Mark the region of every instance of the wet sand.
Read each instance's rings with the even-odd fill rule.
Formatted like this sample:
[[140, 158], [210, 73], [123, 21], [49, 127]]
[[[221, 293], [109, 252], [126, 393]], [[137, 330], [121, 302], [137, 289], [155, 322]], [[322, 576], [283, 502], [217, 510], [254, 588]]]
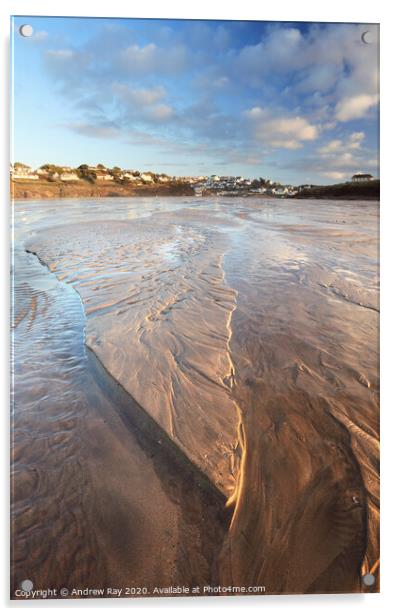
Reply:
[[[366, 203], [242, 200], [165, 200], [134, 207], [132, 214], [128, 204], [72, 207], [60, 216], [41, 205], [23, 245], [43, 262], [58, 286], [54, 294], [72, 292], [81, 314], [73, 326], [93, 354], [83, 360], [87, 382], [80, 386], [73, 413], [65, 419], [64, 400], [54, 423], [54, 391], [47, 367], [33, 377], [45, 410], [39, 421], [47, 442], [58, 439], [60, 459], [41, 444], [30, 449], [31, 425], [19, 431], [25, 399], [15, 401], [15, 446], [25, 443], [16, 459], [15, 469], [27, 468], [31, 488], [24, 500], [17, 492], [22, 480], [14, 481], [16, 513], [15, 544], [18, 549], [44, 536], [38, 518], [48, 525], [48, 516], [41, 510], [31, 469], [45, 451], [42, 467], [58, 472], [63, 459], [77, 462], [59, 486], [56, 533], [61, 543], [37, 558], [36, 571], [43, 581], [50, 575], [52, 558], [64, 559], [58, 584], [72, 568], [71, 544], [82, 563], [99, 552], [102, 565], [77, 565], [78, 579], [120, 585], [124, 579], [153, 583], [221, 582], [226, 585], [266, 585], [266, 593], [362, 592], [361, 574], [371, 570], [377, 574], [378, 546], [378, 204]], [[37, 299], [16, 312], [16, 332], [37, 321]], [[30, 395], [34, 368], [26, 362], [26, 345], [18, 352], [25, 375], [16, 391]], [[67, 540], [67, 511], [75, 509], [80, 542]], [[51, 361], [60, 390], [76, 391], [75, 381], [65, 388], [65, 374], [58, 358]], [[16, 559], [16, 580], [22, 574], [25, 555]], [[73, 330], [55, 314], [54, 327]], [[23, 525], [25, 506], [30, 512], [31, 522]], [[47, 349], [45, 337], [38, 335], [36, 343]], [[72, 488], [71, 507], [65, 495]], [[67, 320], [71, 310], [62, 311], [62, 318]], [[37, 415], [37, 403], [27, 422]], [[163, 549], [164, 560], [153, 555]], [[70, 362], [77, 355], [71, 347]]]
[[224, 502], [167, 445], [153, 429], [144, 430], [133, 402], [118, 390], [113, 380], [102, 373], [84, 347], [84, 316], [80, 300], [72, 288], [59, 283], [35, 257], [25, 253], [17, 262], [29, 282], [16, 283], [15, 380], [12, 456], [12, 590], [17, 589], [23, 579], [32, 579], [35, 588], [136, 587], [148, 588], [148, 595], [155, 586], [169, 586], [178, 580], [192, 586], [212, 579], [213, 560], [221, 546], [226, 528]]
[[236, 508], [223, 554], [224, 565], [229, 564], [224, 577], [260, 580], [278, 592], [351, 592], [361, 589], [359, 572], [378, 571], [379, 543], [378, 538], [379, 490], [378, 461], [378, 333], [377, 208], [368, 204], [347, 209], [339, 206], [315, 208], [306, 204], [305, 208], [283, 208], [279, 213], [262, 211], [245, 214], [256, 223], [249, 228], [249, 242], [242, 242], [243, 255], [229, 254], [227, 279], [238, 292], [238, 307], [234, 314], [231, 350], [237, 376], [234, 394], [241, 410], [244, 459], [236, 497]]

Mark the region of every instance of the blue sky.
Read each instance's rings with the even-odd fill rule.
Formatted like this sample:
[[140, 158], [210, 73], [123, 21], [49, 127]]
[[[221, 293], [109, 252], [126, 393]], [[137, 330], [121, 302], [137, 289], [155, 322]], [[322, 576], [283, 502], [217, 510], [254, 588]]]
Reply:
[[[378, 177], [378, 31], [375, 25], [252, 22], [15, 17], [12, 24], [14, 93], [13, 159], [36, 167], [48, 162], [74, 166], [85, 163], [186, 175], [228, 174], [270, 178], [289, 183], [332, 183], [345, 180], [357, 172], [369, 172]], [[29, 39], [19, 35], [19, 26], [25, 23], [32, 24], [35, 33]], [[363, 43], [361, 35], [368, 30], [371, 44]]]

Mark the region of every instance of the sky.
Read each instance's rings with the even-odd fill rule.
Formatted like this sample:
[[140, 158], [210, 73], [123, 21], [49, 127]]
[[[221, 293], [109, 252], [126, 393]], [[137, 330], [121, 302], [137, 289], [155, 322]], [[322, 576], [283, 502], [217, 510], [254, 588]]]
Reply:
[[[379, 88], [378, 49], [379, 30], [377, 25], [214, 21], [14, 17], [11, 24], [13, 96], [12, 111], [12, 162], [23, 162], [35, 168], [48, 162], [75, 167], [83, 163], [166, 173], [173, 175], [240, 175], [250, 178], [262, 177], [293, 184], [316, 183], [328, 184], [347, 180], [355, 173], [366, 172], [378, 177]], [[34, 27], [30, 38], [20, 36], [19, 27], [27, 23]]]

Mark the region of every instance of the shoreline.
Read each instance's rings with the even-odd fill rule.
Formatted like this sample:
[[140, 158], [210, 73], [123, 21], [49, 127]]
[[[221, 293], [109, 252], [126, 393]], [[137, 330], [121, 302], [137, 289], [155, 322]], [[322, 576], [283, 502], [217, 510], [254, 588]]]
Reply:
[[221, 195], [214, 191], [207, 191], [202, 195], [197, 195], [191, 185], [185, 182], [174, 182], [166, 184], [160, 184], [135, 186], [107, 181], [92, 184], [86, 181], [72, 182], [68, 183], [60, 181], [50, 182], [46, 180], [10, 180], [10, 192], [11, 200], [24, 200], [28, 201], [70, 198], [82, 199], [97, 198], [177, 196], [182, 197], [190, 196], [204, 199], [208, 197], [247, 198], [255, 198], [275, 200], [285, 200], [296, 199], [313, 200], [380, 201], [380, 181], [375, 181], [363, 184], [354, 184], [350, 183], [325, 186], [314, 186], [310, 189], [306, 189], [292, 196], [277, 196], [272, 194], [248, 193], [225, 193]]

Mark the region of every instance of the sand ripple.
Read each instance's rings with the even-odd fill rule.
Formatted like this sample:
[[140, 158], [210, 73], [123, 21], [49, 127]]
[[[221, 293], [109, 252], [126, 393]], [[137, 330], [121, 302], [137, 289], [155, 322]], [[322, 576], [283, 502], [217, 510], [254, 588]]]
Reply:
[[[62, 281], [72, 284], [82, 298], [86, 316], [86, 343], [105, 367], [139, 405], [142, 410], [227, 499], [232, 521], [218, 562], [219, 579], [226, 584], [265, 584], [268, 592], [342, 592], [361, 590], [360, 575], [369, 570], [378, 572], [378, 456], [378, 287], [377, 204], [276, 201], [250, 200], [219, 201], [214, 207], [196, 205], [171, 213], [158, 213], [145, 220], [102, 220], [63, 225], [36, 235], [28, 245]], [[19, 320], [29, 319], [22, 309]]]
[[226, 245], [224, 237], [218, 231], [198, 228], [194, 218], [189, 225], [175, 224], [175, 214], [172, 223], [162, 221], [156, 225], [142, 221], [130, 223], [112, 222], [55, 228], [47, 237], [37, 237], [29, 246], [62, 280], [72, 283], [83, 299], [87, 316], [86, 343], [112, 375], [134, 398], [182, 450], [209, 478], [220, 492], [228, 496], [234, 491], [239, 457], [235, 453], [237, 414], [230, 392], [231, 364], [228, 347], [230, 335], [229, 322], [236, 303], [236, 292], [226, 285], [222, 263]]

